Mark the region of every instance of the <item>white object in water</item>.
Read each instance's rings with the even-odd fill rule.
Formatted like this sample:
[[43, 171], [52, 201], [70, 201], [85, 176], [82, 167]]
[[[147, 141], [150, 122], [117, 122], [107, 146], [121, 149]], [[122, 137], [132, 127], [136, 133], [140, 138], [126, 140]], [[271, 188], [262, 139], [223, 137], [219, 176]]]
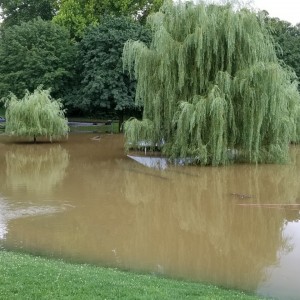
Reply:
[[126, 155], [130, 158], [141, 164], [142, 164], [147, 167], [163, 170], [167, 168], [167, 159], [162, 157], [156, 157], [142, 156], [138, 156]]

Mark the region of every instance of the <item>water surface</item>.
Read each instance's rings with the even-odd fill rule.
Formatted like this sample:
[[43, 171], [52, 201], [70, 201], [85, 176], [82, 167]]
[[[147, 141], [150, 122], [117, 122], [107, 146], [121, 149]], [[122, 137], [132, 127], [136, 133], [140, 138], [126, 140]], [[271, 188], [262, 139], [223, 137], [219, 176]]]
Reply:
[[67, 141], [50, 144], [46, 143], [34, 144], [19, 143], [0, 135], [0, 247], [25, 251], [30, 253], [62, 258], [71, 261], [92, 263], [103, 266], [110, 266], [183, 279], [210, 282], [232, 288], [236, 288], [282, 299], [299, 299], [300, 291], [300, 184], [300, 147], [291, 146], [291, 162], [287, 165], [233, 165], [225, 167], [197, 167], [193, 166], [177, 167], [149, 168], [125, 156], [123, 148], [123, 137], [119, 135], [72, 134]]

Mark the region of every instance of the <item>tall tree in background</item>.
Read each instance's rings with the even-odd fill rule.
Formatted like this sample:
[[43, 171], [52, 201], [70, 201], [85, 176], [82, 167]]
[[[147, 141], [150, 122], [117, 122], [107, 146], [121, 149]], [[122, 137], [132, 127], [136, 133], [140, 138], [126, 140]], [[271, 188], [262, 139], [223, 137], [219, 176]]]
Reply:
[[3, 26], [6, 27], [14, 25], [19, 25], [23, 22], [29, 21], [39, 17], [44, 20], [51, 20], [55, 14], [55, 13], [58, 8], [58, 0], [0, 0], [1, 13], [1, 17], [3, 20]]
[[85, 28], [92, 24], [97, 24], [101, 20], [101, 15], [126, 16], [131, 17], [140, 21], [144, 21], [147, 16], [150, 12], [158, 11], [158, 10], [162, 4], [163, 0], [121, 0], [117, 1], [111, 0], [100, 1], [92, 0], [62, 0], [58, 14], [54, 18], [54, 22], [64, 26], [69, 29], [71, 36], [81, 40]]
[[125, 42], [129, 39], [136, 40], [141, 40], [147, 43], [150, 43], [150, 32], [143, 26], [127, 17], [108, 17], [103, 17], [101, 24], [88, 30], [79, 45], [79, 55], [78, 59], [81, 65], [81, 84], [78, 90], [78, 97], [72, 98], [68, 105], [74, 106], [90, 113], [96, 113], [100, 111], [109, 111], [113, 110], [121, 116], [125, 109], [133, 109], [135, 106], [134, 100], [135, 96], [135, 81], [129, 77], [127, 72], [123, 73], [122, 53]]
[[142, 122], [134, 119], [125, 124], [127, 147], [138, 145], [139, 141], [146, 139], [154, 144], [164, 139], [163, 151], [167, 156], [193, 158], [196, 163], [217, 165], [228, 163], [233, 154], [237, 160], [252, 162], [282, 162], [288, 160], [289, 141], [299, 139], [296, 135], [296, 124], [299, 113], [300, 96], [297, 90], [297, 82], [292, 82], [294, 75], [279, 64], [275, 51], [263, 19], [246, 9], [234, 9], [231, 4], [219, 5], [173, 3], [169, 1], [164, 4], [160, 12], [147, 19], [153, 31], [153, 38], [150, 48], [140, 42], [129, 41], [124, 47], [124, 66], [130, 70], [134, 69], [137, 85], [136, 102], [144, 104], [144, 113]]
[[20, 98], [24, 96], [26, 90], [32, 92], [41, 84], [46, 88], [51, 88], [54, 97], [59, 98], [63, 96], [71, 82], [73, 74], [73, 69], [75, 53], [74, 45], [70, 41], [68, 31], [64, 28], [49, 21], [44, 21], [40, 19], [24, 23], [19, 26], [15, 25], [4, 30], [1, 35], [0, 44], [0, 98], [7, 96], [9, 92], [13, 92], [16, 96]]
[[58, 14], [53, 18], [54, 22], [68, 29], [72, 38], [81, 39], [83, 36], [84, 31], [89, 25], [93, 24], [97, 24], [98, 20], [98, 17], [95, 10], [95, 0], [86, 0], [82, 1], [78, 0], [62, 0]]
[[265, 18], [267, 26], [270, 28], [270, 32], [273, 37], [276, 44], [276, 51], [278, 58], [282, 60], [289, 66], [293, 68], [298, 78], [300, 78], [300, 50], [299, 52], [300, 46], [300, 25], [293, 26], [291, 23], [281, 20], [277, 18], [270, 18], [267, 12], [265, 12]]

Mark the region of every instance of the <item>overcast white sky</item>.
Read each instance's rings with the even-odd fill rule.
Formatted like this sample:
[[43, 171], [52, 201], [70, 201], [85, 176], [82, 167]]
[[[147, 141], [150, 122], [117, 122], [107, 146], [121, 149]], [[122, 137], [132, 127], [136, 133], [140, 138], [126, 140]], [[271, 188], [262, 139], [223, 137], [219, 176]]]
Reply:
[[271, 17], [278, 17], [279, 19], [287, 21], [295, 25], [300, 22], [300, 0], [255, 0], [251, 1], [253, 2], [252, 6], [259, 9], [268, 11]]
[[[271, 17], [278, 17], [279, 19], [287, 21], [295, 25], [300, 22], [300, 0], [238, 0], [245, 3], [250, 3], [252, 7], [268, 11]], [[225, 0], [213, 0], [217, 2], [223, 2], [227, 0]], [[212, 0], [206, 0], [209, 1], [214, 1]], [[180, 0], [183, 1], [187, 1], [185, 0]], [[197, 0], [193, 1], [197, 2]], [[173, 0], [176, 1], [178, 0]]]

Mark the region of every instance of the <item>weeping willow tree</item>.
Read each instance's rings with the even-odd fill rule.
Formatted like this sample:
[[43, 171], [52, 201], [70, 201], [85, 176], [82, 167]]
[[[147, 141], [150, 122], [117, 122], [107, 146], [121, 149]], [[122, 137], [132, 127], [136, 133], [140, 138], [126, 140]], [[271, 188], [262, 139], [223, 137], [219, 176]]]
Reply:
[[123, 58], [124, 68], [130, 71], [137, 80], [136, 102], [144, 107], [143, 120], [130, 119], [124, 126], [127, 149], [138, 145], [143, 139], [154, 145], [164, 141], [162, 148], [164, 154], [172, 158], [185, 157], [193, 158], [196, 163], [218, 165], [228, 163], [232, 158], [248, 162], [285, 162], [288, 158], [288, 150], [290, 141], [299, 141], [299, 107], [300, 99], [294, 73], [278, 61], [271, 38], [264, 24], [263, 18], [246, 8], [235, 9], [233, 2], [225, 5], [183, 3], [175, 4], [171, 1], [166, 1], [159, 12], [149, 17], [148, 22], [152, 29], [153, 39], [150, 48], [139, 41], [129, 41], [124, 45]]
[[53, 99], [50, 95], [50, 90], [43, 90], [40, 85], [32, 94], [27, 91], [24, 97], [20, 100], [12, 93], [5, 101], [6, 111], [6, 128], [5, 132], [10, 135], [17, 136], [32, 136], [35, 143], [38, 136], [46, 136], [51, 142], [53, 138], [59, 138], [67, 135], [69, 130], [67, 120], [64, 115], [65, 112], [62, 107], [62, 103], [58, 100]]

